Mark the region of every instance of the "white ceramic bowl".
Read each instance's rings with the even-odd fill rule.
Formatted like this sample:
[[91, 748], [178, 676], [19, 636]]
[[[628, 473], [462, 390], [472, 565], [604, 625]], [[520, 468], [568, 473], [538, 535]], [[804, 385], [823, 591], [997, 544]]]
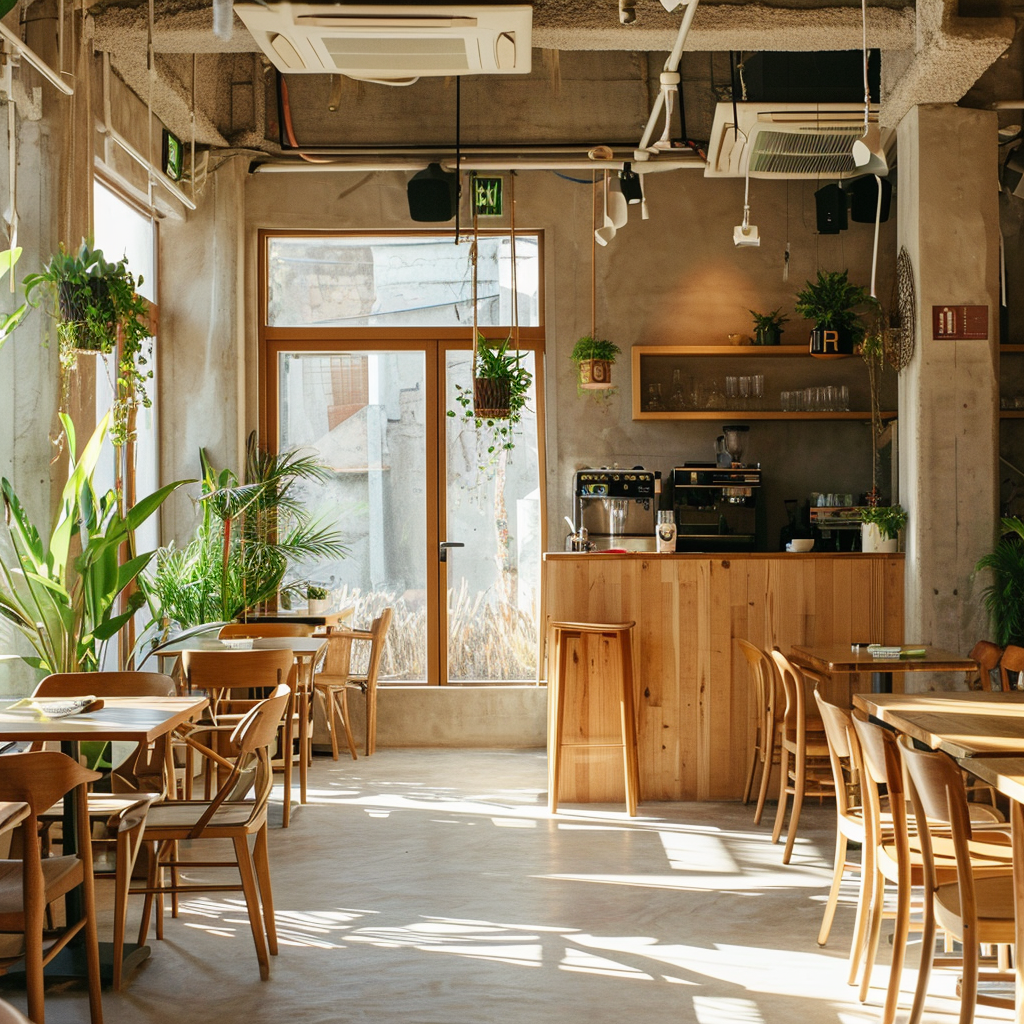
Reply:
[[812, 550], [814, 545], [814, 540], [805, 538], [794, 538], [787, 546], [787, 550], [794, 552], [808, 552]]
[[234, 650], [251, 650], [253, 647], [253, 638], [227, 638], [220, 641], [226, 648]]

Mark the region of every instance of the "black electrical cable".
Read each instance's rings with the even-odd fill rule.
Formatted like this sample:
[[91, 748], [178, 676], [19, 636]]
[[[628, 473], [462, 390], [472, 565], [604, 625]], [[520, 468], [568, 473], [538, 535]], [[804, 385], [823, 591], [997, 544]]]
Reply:
[[556, 171], [552, 171], [558, 177], [571, 182], [589, 185], [593, 186], [593, 181], [590, 179], [579, 179]]

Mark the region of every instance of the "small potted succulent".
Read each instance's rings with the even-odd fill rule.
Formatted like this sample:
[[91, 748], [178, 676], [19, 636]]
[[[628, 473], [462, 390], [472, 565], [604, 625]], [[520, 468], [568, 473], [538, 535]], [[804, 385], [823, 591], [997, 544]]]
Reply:
[[789, 318], [781, 313], [781, 309], [777, 308], [769, 313], [759, 313], [753, 310], [749, 310], [755, 331], [754, 345], [779, 345], [783, 325], [788, 322]]
[[860, 318], [853, 308], [867, 301], [868, 293], [864, 288], [850, 284], [847, 270], [827, 272], [819, 270], [815, 282], [806, 281], [806, 287], [796, 295], [796, 312], [805, 319], [814, 321], [815, 326], [810, 335], [809, 353], [822, 359], [851, 356], [864, 331]]
[[898, 534], [906, 525], [908, 518], [906, 511], [898, 504], [890, 506], [875, 506], [866, 508], [862, 515], [862, 551], [868, 553], [877, 553], [896, 552], [898, 548]]
[[622, 350], [612, 342], [598, 339], [589, 334], [580, 338], [575, 344], [570, 357], [577, 366], [577, 390], [607, 390], [613, 387], [611, 379], [612, 366]]
[[310, 615], [321, 615], [326, 614], [330, 607], [329, 592], [327, 588], [317, 585], [308, 585], [306, 589], [306, 596], [308, 604], [308, 610]]

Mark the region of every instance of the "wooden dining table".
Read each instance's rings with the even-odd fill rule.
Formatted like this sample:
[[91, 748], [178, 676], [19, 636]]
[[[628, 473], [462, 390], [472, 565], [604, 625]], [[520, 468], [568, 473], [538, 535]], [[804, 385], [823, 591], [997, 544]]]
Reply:
[[[206, 697], [148, 697], [103, 697], [103, 706], [85, 713], [59, 718], [45, 718], [30, 710], [11, 710], [17, 699], [0, 699], [0, 747], [6, 742], [58, 741], [63, 752], [77, 759], [79, 744], [84, 741], [117, 741], [150, 743], [200, 714], [208, 703]], [[84, 954], [77, 945], [70, 944], [47, 966], [47, 974], [57, 977], [83, 977], [86, 973]], [[76, 831], [75, 793], [74, 789], [64, 798], [63, 833], [67, 851], [76, 852], [80, 839]], [[150, 955], [150, 947], [143, 945], [125, 944], [124, 969], [125, 975]], [[113, 980], [112, 945], [100, 942], [101, 969], [105, 981]], [[72, 913], [81, 913], [73, 907], [75, 894], [71, 893], [68, 898], [72, 905]]]
[[847, 644], [818, 646], [793, 645], [790, 658], [794, 663], [831, 678], [835, 676], [869, 673], [872, 679], [871, 691], [875, 693], [892, 693], [894, 676], [918, 671], [967, 673], [977, 671], [977, 663], [971, 658], [935, 646], [906, 644], [901, 646], [907, 650], [924, 651], [923, 655], [916, 654], [897, 658], [881, 658], [874, 656], [866, 646], [853, 647]]
[[[942, 750], [954, 757], [963, 768], [1010, 799], [1015, 913], [1015, 944], [1018, 951], [1024, 950], [1024, 692], [952, 692], [904, 695], [896, 694], [856, 694], [852, 700], [860, 710], [933, 749]], [[1015, 1021], [1024, 1024], [1024, 958], [1017, 956], [1015, 960]]]

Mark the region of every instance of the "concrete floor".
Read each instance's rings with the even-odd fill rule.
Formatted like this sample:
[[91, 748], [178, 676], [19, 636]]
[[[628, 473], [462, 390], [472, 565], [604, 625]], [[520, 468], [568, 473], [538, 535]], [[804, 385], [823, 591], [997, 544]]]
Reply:
[[[845, 982], [853, 889], [844, 895], [829, 946], [820, 950], [815, 941], [831, 871], [833, 809], [807, 807], [792, 864], [783, 869], [767, 822], [752, 826], [752, 809], [738, 804], [647, 804], [632, 821], [618, 806], [565, 807], [554, 819], [546, 811], [546, 763], [543, 751], [384, 750], [359, 762], [315, 759], [310, 804], [293, 809], [291, 829], [271, 831], [271, 857], [281, 949], [267, 982], [261, 983], [245, 915], [233, 893], [190, 900], [122, 994], [104, 993], [106, 1024], [211, 1020], [230, 1022], [441, 1024], [531, 1024], [563, 1019], [615, 1024], [634, 1018], [683, 1024], [766, 1024], [876, 1021], [888, 974], [884, 949], [869, 1002], [862, 1006]], [[47, 994], [47, 1024], [89, 1021], [85, 992], [70, 985]], [[954, 1021], [953, 978], [935, 979], [925, 1024]], [[915, 973], [908, 969], [903, 981], [906, 1020]], [[1009, 1013], [980, 1008], [977, 1020], [1009, 1020]], [[3, 995], [23, 1009], [23, 994], [4, 991]]]

